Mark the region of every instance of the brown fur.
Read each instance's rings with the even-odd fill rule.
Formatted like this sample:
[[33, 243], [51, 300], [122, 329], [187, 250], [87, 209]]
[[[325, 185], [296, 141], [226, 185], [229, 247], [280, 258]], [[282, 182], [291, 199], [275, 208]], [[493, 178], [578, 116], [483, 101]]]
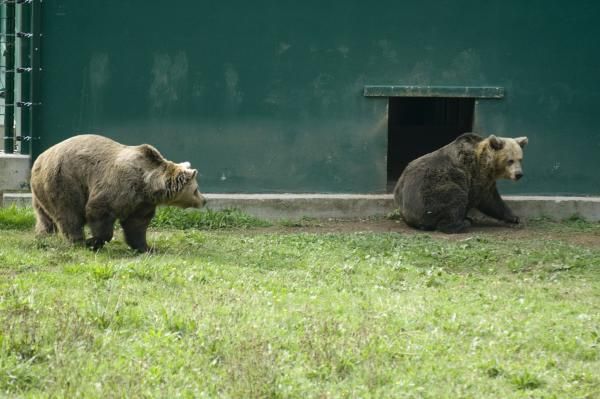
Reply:
[[522, 149], [527, 143], [527, 138], [499, 138], [492, 135], [485, 139], [473, 133], [467, 133], [460, 136], [453, 142], [431, 153], [412, 161], [403, 172], [394, 190], [395, 202], [407, 224], [417, 228], [428, 230], [439, 230], [451, 233], [462, 231], [471, 224], [466, 215], [470, 209], [474, 208], [491, 217], [511, 223], [518, 223], [519, 219], [514, 215], [501, 198], [496, 187], [496, 180], [502, 178], [518, 180], [522, 175], [521, 163], [522, 159]]
[[173, 205], [183, 207], [202, 207], [206, 201], [198, 192], [196, 179], [197, 171], [189, 168], [189, 164], [177, 164], [167, 160], [152, 146], [145, 144], [138, 146], [125, 146], [105, 137], [94, 135], [80, 135], [68, 139], [48, 149], [39, 156], [32, 167], [31, 180], [33, 203], [37, 221], [36, 230], [37, 234], [60, 232], [73, 242], [84, 242], [84, 224], [89, 224], [92, 235], [85, 243], [93, 249], [98, 249], [112, 239], [114, 222], [118, 219], [123, 228], [126, 242], [135, 250], [147, 251], [146, 231], [158, 205]]

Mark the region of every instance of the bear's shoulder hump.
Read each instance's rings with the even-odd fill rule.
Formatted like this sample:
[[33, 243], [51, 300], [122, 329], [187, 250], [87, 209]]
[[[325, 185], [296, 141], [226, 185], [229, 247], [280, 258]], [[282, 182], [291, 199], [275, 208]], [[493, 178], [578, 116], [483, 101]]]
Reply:
[[459, 143], [463, 143], [476, 144], [485, 139], [479, 135], [475, 133], [469, 132], [462, 134], [455, 139], [455, 142]]

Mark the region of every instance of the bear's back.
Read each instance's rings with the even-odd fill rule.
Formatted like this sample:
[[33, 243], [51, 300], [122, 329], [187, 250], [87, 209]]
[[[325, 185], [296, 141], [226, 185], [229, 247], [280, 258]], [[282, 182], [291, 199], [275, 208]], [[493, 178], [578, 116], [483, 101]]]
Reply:
[[108, 138], [96, 135], [78, 135], [67, 139], [51, 147], [42, 153], [35, 162], [40, 163], [51, 164], [55, 163], [70, 164], [74, 163], [79, 164], [86, 163], [91, 160], [98, 161], [112, 161], [124, 146]]
[[48, 181], [54, 178], [69, 179], [75, 179], [82, 183], [95, 175], [102, 174], [115, 165], [115, 160], [126, 147], [108, 138], [96, 135], [78, 135], [65, 140], [51, 147], [42, 153], [36, 160], [32, 168], [32, 184], [39, 179]]
[[476, 145], [484, 139], [477, 134], [471, 133], [464, 133], [448, 144], [436, 150], [422, 156], [410, 162], [404, 170], [413, 173], [419, 173], [416, 171], [435, 170], [444, 170], [448, 168], [471, 169], [475, 160], [475, 151]]

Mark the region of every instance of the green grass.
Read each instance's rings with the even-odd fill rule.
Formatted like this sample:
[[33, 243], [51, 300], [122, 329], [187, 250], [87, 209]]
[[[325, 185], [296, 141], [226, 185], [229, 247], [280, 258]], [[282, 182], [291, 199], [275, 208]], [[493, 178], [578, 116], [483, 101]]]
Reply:
[[[128, 397], [335, 398], [339, 397], [408, 398], [597, 398], [600, 394], [600, 249], [575, 245], [559, 240], [520, 237], [514, 241], [483, 234], [452, 239], [424, 234], [404, 235], [392, 233], [276, 234], [247, 230], [262, 223], [256, 220], [243, 222], [245, 214], [214, 215], [228, 228], [237, 226], [241, 229], [213, 230], [221, 222], [207, 223], [162, 210], [148, 241], [157, 248], [154, 254], [137, 255], [127, 248], [118, 230], [114, 241], [97, 253], [71, 246], [56, 236], [37, 240], [30, 229], [17, 229], [14, 223], [0, 229], [0, 397]], [[550, 231], [581, 233], [599, 231], [590, 223], [543, 224]], [[1, 210], [0, 219], [5, 223], [12, 211]]]
[[164, 228], [187, 229], [196, 229], [209, 230], [231, 228], [240, 228], [263, 227], [270, 226], [269, 222], [253, 217], [235, 209], [228, 209], [221, 211], [186, 209], [182, 209], [171, 207], [159, 207], [150, 227]]
[[[270, 222], [253, 217], [235, 209], [228, 209], [221, 211], [205, 210], [183, 209], [172, 207], [159, 207], [151, 223], [151, 227], [160, 228], [183, 229], [197, 229], [208, 230], [232, 228], [240, 228], [263, 227], [270, 226]], [[35, 217], [32, 209], [27, 207], [18, 207], [12, 206], [4, 208], [0, 207], [0, 229], [31, 229], [35, 224]]]
[[30, 229], [36, 224], [32, 208], [11, 206], [11, 207], [0, 208], [0, 229], [15, 229], [19, 230]]
[[543, 229], [547, 231], [554, 231], [559, 232], [561, 231], [570, 232], [574, 231], [580, 233], [591, 233], [600, 234], [600, 223], [593, 223], [587, 222], [580, 218], [576, 217], [573, 217], [560, 223], [554, 222], [545, 218], [529, 220], [528, 224], [539, 229]]

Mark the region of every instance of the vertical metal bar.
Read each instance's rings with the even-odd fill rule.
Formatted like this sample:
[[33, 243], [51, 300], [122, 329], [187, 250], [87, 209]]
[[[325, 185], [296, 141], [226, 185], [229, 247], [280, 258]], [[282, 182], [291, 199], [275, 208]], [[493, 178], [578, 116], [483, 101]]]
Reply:
[[31, 59], [31, 68], [29, 97], [29, 101], [33, 104], [29, 113], [30, 117], [30, 132], [31, 130], [29, 145], [30, 154], [36, 156], [39, 152], [39, 148], [35, 148], [40, 144], [39, 129], [40, 125], [39, 123], [41, 110], [40, 87], [40, 79], [42, 71], [41, 62], [41, 41], [42, 35], [41, 22], [42, 0], [34, 0], [31, 4], [31, 30], [32, 36], [30, 57]]
[[5, 32], [5, 41], [6, 45], [5, 52], [5, 100], [4, 129], [5, 127], [4, 149], [6, 153], [14, 153], [14, 82], [15, 60], [14, 54], [15, 50], [15, 2], [7, 2], [5, 6], [6, 7]]
[[[22, 141], [20, 143], [20, 150], [21, 154], [30, 154], [31, 150], [31, 140], [25, 142], [23, 138], [32, 137], [31, 126], [31, 117], [32, 107], [20, 107], [20, 136]], [[31, 95], [30, 78], [31, 72], [25, 71], [19, 74], [19, 85], [18, 90], [21, 101], [28, 102], [33, 102]], [[19, 66], [23, 68], [27, 68], [31, 67], [31, 44], [32, 38], [24, 38], [20, 40], [20, 54]], [[31, 4], [23, 4], [19, 10], [19, 32], [31, 33]]]

